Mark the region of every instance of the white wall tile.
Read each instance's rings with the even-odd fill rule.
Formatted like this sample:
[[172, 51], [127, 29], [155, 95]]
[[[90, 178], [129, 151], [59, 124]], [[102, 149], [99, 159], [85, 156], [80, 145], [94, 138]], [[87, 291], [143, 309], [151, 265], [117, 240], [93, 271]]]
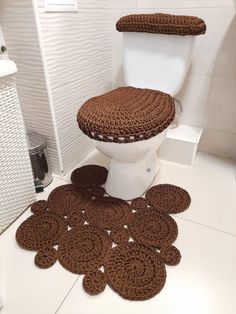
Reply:
[[113, 76], [112, 74], [112, 83], [113, 89], [124, 86], [126, 86], [124, 79], [123, 67], [121, 66], [119, 66], [112, 69]]
[[208, 120], [206, 126], [206, 128], [227, 132], [236, 134], [236, 79], [228, 79], [221, 77], [214, 77], [212, 82], [209, 99], [208, 108], [208, 114], [207, 112]]
[[205, 35], [196, 37], [196, 43], [194, 49], [192, 61], [192, 66], [191, 71], [195, 74], [200, 74], [213, 75], [216, 59], [222, 43], [227, 32], [230, 24], [233, 18], [234, 14], [231, 8], [210, 8], [208, 9], [202, 9], [187, 11], [183, 14], [189, 14], [196, 15], [201, 18], [205, 20], [207, 26], [207, 30]]
[[12, 8], [16, 9], [21, 8], [32, 8], [32, 1], [34, 0], [22, 0], [18, 1], [14, 0], [1, 0], [0, 3], [0, 7], [3, 11], [4, 8]]
[[114, 0], [110, 0], [110, 7], [113, 9], [131, 9], [136, 8], [137, 2], [137, 0], [118, 0], [120, 1]]
[[[199, 74], [212, 75], [213, 73], [218, 52], [231, 24], [234, 17], [234, 10], [232, 10], [232, 7], [220, 8], [181, 8], [165, 8], [161, 11], [164, 13], [180, 15], [188, 15], [197, 16], [205, 21], [207, 28], [206, 34], [198, 36], [196, 36], [196, 40], [193, 53], [192, 59], [192, 63], [191, 72], [194, 74]], [[157, 11], [154, 9], [138, 9], [137, 12], [140, 13], [153, 13]]]
[[223, 7], [232, 6], [232, 0], [183, 0], [179, 1], [167, 0], [137, 0], [138, 9], [139, 8], [182, 8], [195, 7], [193, 8], [202, 7]]
[[77, 0], [78, 4], [78, 7], [81, 8], [86, 9], [90, 8], [95, 9], [105, 9], [109, 8], [110, 4], [110, 0]]
[[89, 71], [96, 72], [110, 68], [111, 70], [111, 41], [110, 14], [104, 11], [80, 10], [78, 14], [70, 13], [56, 13], [54, 14], [40, 13], [40, 19], [46, 57], [49, 72], [50, 82], [53, 89], [62, 86], [83, 76], [84, 80], [89, 75]]
[[225, 32], [224, 37], [218, 50], [214, 71], [214, 76], [219, 76], [227, 78], [236, 79], [236, 57], [235, 59], [236, 51], [236, 42], [235, 38], [236, 30], [236, 15], [233, 15], [232, 9], [230, 13], [230, 18], [227, 18], [228, 22], [227, 29]]
[[74, 167], [91, 153], [94, 149], [94, 145], [92, 145], [87, 136], [85, 136], [80, 130], [80, 133], [76, 140], [69, 143], [66, 146], [62, 147], [63, 164], [64, 168], [64, 172], [65, 174], [70, 172]]
[[70, 20], [77, 14], [71, 13], [40, 13], [39, 16], [43, 42], [43, 47], [45, 54], [51, 88], [54, 88], [62, 86], [67, 83], [69, 77], [68, 72], [68, 60], [70, 56], [70, 49], [72, 42], [71, 35], [71, 31], [73, 28], [73, 21]]
[[193, 126], [199, 127], [203, 127], [206, 120], [207, 104], [210, 87], [211, 81], [211, 77], [205, 76], [203, 75], [189, 74], [186, 78], [185, 82], [180, 92], [180, 93], [175, 97], [181, 101], [183, 108], [183, 113], [180, 119], [180, 123]]
[[135, 14], [137, 11], [134, 7], [133, 9], [127, 10], [128, 9], [120, 10], [113, 10], [112, 13], [112, 20], [111, 24], [112, 34], [112, 58], [113, 76], [112, 74], [113, 87], [124, 85], [123, 72], [122, 48], [122, 43], [123, 33], [117, 31], [116, 28], [116, 22], [123, 16], [131, 14]]
[[112, 14], [112, 26], [111, 24], [112, 32], [112, 59], [113, 63], [112, 64], [113, 68], [118, 68], [116, 67], [122, 66], [122, 33], [117, 31], [116, 28], [116, 23], [119, 19], [121, 17], [124, 15], [130, 14], [126, 11], [124, 13], [123, 9], [122, 11], [118, 10], [119, 11], [113, 11]]
[[57, 13], [49, 14], [40, 11], [39, 15], [44, 47], [52, 92], [53, 101], [63, 163], [63, 167], [65, 174], [80, 161], [91, 151], [92, 146], [87, 137], [85, 137], [79, 129], [76, 119], [77, 111], [84, 101], [96, 95], [102, 94], [112, 89], [112, 65], [111, 14], [109, 10], [85, 10], [81, 9], [78, 13]]
[[[62, 87], [54, 89], [52, 93], [57, 123], [58, 132], [63, 161], [64, 173], [66, 173], [85, 157], [92, 150], [93, 146], [88, 137], [83, 135], [78, 126], [77, 119], [77, 113], [80, 106], [89, 98], [97, 94], [101, 94], [111, 89], [111, 71], [104, 71], [96, 74], [93, 78], [91, 76], [88, 85], [84, 84], [83, 77]], [[81, 97], [86, 93], [86, 99]]]
[[0, 27], [0, 45], [4, 44], [5, 42], [3, 35], [1, 25]]
[[44, 0], [36, 0], [38, 8], [39, 7], [40, 8], [44, 7]]
[[233, 134], [220, 131], [214, 130], [205, 129], [201, 140], [199, 149], [206, 152], [211, 153], [215, 155], [227, 158], [231, 158], [236, 160], [236, 134]]

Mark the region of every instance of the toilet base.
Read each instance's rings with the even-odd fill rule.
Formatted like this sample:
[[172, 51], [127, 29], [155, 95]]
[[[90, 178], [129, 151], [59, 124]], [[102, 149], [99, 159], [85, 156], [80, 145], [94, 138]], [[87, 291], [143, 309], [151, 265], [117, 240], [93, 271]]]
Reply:
[[125, 200], [131, 200], [144, 194], [149, 187], [152, 183], [159, 169], [159, 164], [157, 158], [156, 152], [155, 152], [135, 162], [124, 162], [113, 159], [111, 159], [110, 168], [105, 186], [106, 191], [110, 196], [118, 198]]

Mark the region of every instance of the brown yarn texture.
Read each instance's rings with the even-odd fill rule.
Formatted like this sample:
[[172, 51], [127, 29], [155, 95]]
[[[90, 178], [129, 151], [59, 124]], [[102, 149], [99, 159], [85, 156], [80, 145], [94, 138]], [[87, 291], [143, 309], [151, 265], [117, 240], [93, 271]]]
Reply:
[[107, 178], [108, 172], [106, 168], [104, 167], [99, 166], [95, 165], [87, 165], [85, 166], [84, 166], [74, 170], [71, 175], [71, 180], [74, 185], [78, 188], [95, 188], [105, 183]]
[[129, 233], [128, 229], [121, 227], [119, 228], [118, 228], [111, 230], [110, 236], [114, 243], [119, 244], [124, 244], [128, 242], [130, 237], [130, 233]]
[[177, 186], [168, 184], [161, 184], [153, 187], [147, 191], [146, 196], [147, 200], [151, 206], [153, 206], [156, 210], [167, 213], [172, 214], [176, 214], [182, 212], [188, 208], [190, 206], [191, 202], [191, 198], [188, 192], [185, 190]]
[[68, 185], [63, 185], [56, 188], [51, 192], [48, 198], [48, 208], [59, 215], [64, 216], [68, 215], [71, 212], [75, 210], [83, 210], [85, 206], [85, 204], [91, 197], [90, 193], [88, 191], [81, 189], [78, 190], [75, 186], [71, 184], [66, 184]]
[[18, 228], [16, 234], [16, 239], [18, 244], [25, 249], [30, 250], [36, 251], [40, 249], [53, 246], [58, 244], [60, 238], [67, 230], [67, 224], [63, 218], [53, 213], [47, 213], [39, 215], [33, 215], [26, 219]]
[[132, 210], [136, 210], [136, 211], [144, 209], [147, 209], [148, 205], [148, 203], [146, 199], [142, 197], [139, 197], [137, 198], [133, 200], [132, 199], [131, 206]]
[[99, 198], [89, 202], [86, 207], [85, 214], [86, 218], [88, 222], [101, 228], [101, 229], [105, 229], [110, 230], [127, 224], [131, 217], [132, 213], [130, 206], [127, 202], [116, 198], [110, 197], [102, 197], [104, 198]]
[[160, 133], [168, 127], [174, 119], [175, 111], [174, 101], [171, 96], [162, 92], [148, 89], [143, 89], [131, 87], [122, 87], [100, 96], [91, 98], [80, 108], [77, 116], [77, 120], [80, 128], [86, 135], [93, 139], [106, 142], [127, 143], [150, 139], [152, 137]]
[[130, 243], [114, 247], [107, 256], [104, 267], [108, 283], [112, 288], [115, 291], [124, 298], [130, 300], [146, 300], [158, 294], [164, 286], [166, 278], [166, 272], [164, 264], [156, 251], [148, 247], [137, 243]]
[[91, 295], [97, 295], [104, 291], [104, 290], [106, 286], [106, 280], [104, 274], [104, 273], [99, 270], [97, 270], [97, 271], [86, 274], [83, 279], [83, 287], [86, 292]]
[[36, 202], [32, 204], [31, 205], [31, 212], [35, 214], [39, 214], [44, 213], [47, 208], [47, 202], [45, 200], [41, 200]]
[[99, 186], [94, 186], [96, 187], [92, 187], [90, 191], [92, 195], [92, 196], [97, 197], [103, 197], [106, 193], [105, 189], [104, 188]]
[[[129, 300], [147, 300], [159, 293], [164, 286], [166, 279], [166, 265], [175, 266], [181, 261], [181, 252], [172, 245], [178, 236], [178, 228], [176, 222], [168, 213], [169, 211], [177, 213], [190, 205], [190, 197], [187, 191], [172, 185], [158, 185], [153, 187], [147, 192], [145, 197], [138, 197], [130, 203], [119, 199], [108, 196], [102, 186], [107, 175], [107, 169], [93, 165], [88, 165], [74, 171], [77, 185], [73, 184], [62, 185], [53, 190], [46, 201], [39, 201], [32, 204], [31, 209], [35, 213], [18, 226], [16, 233], [16, 241], [23, 249], [37, 251], [34, 261], [36, 266], [43, 269], [51, 267], [58, 261], [64, 268], [73, 273], [85, 275], [83, 279], [83, 288], [89, 295], [96, 295], [104, 291], [107, 284], [122, 297]], [[102, 266], [105, 271], [100, 271]]]
[[59, 243], [58, 250], [58, 259], [62, 266], [73, 273], [80, 274], [85, 274], [89, 272], [94, 271], [98, 269], [102, 266], [104, 262], [104, 258], [107, 252], [112, 246], [112, 242], [108, 235], [108, 233], [94, 226], [90, 225], [85, 225], [80, 228], [72, 229], [66, 233]]
[[149, 245], [160, 248], [164, 245], [173, 243], [176, 239], [178, 235], [178, 228], [176, 223], [174, 219], [170, 216], [164, 213], [158, 212], [151, 208], [137, 212], [132, 215], [132, 218], [128, 224], [128, 227], [133, 238], [138, 242], [145, 245]]
[[198, 35], [205, 34], [206, 30], [206, 26], [205, 22], [201, 19], [193, 16], [175, 15], [159, 13], [155, 13], [153, 14], [137, 14], [125, 16], [119, 19], [116, 25], [117, 31], [122, 32], [140, 32], [160, 34], [174, 35], [178, 35], [183, 36], [190, 35], [194, 36]]
[[166, 246], [168, 247], [163, 247], [160, 252], [160, 256], [164, 263], [171, 266], [175, 266], [180, 263], [181, 258], [181, 254], [179, 250], [174, 246]]
[[76, 227], [80, 227], [78, 226], [83, 225], [86, 219], [85, 218], [85, 214], [84, 216], [83, 212], [76, 210], [74, 210], [70, 212], [66, 219], [66, 220], [68, 224], [71, 228]]
[[37, 266], [44, 269], [48, 268], [52, 266], [56, 263], [57, 259], [57, 250], [54, 248], [45, 248], [40, 250], [39, 250], [36, 255], [34, 261], [36, 266]]

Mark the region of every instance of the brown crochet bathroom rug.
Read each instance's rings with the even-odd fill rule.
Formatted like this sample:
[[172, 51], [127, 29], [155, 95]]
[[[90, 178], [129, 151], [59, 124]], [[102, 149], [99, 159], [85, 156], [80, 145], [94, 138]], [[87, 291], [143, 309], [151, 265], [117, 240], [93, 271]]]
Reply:
[[181, 252], [173, 245], [178, 235], [178, 227], [176, 222], [169, 214], [175, 214], [187, 209], [192, 201], [188, 192], [179, 187], [168, 184], [155, 185], [147, 192], [145, 197], [140, 197], [130, 202], [125, 201], [108, 196], [103, 186], [107, 177], [107, 169], [96, 165], [89, 165], [76, 169], [72, 174], [72, 183], [58, 187], [51, 192], [47, 201], [41, 200], [31, 205], [32, 215], [19, 226], [16, 232], [16, 241], [20, 247], [27, 250], [36, 251], [34, 261], [36, 266], [42, 269], [46, 269], [59, 262], [67, 270], [76, 274], [83, 274], [83, 288], [89, 295], [97, 295], [103, 292], [107, 285], [122, 297], [129, 300], [147, 300], [158, 294], [165, 287], [167, 268], [177, 265], [181, 259]]

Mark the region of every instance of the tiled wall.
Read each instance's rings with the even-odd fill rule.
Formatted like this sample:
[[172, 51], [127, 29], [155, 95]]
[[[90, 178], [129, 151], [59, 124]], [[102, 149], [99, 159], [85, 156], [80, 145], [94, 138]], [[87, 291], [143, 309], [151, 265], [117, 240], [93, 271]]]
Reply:
[[[143, 13], [162, 12], [185, 15], [195, 15], [201, 17], [206, 21], [208, 29], [206, 35], [197, 37], [192, 63], [184, 85], [181, 91], [177, 97], [182, 101], [184, 113], [181, 118], [181, 123], [194, 126], [204, 127], [204, 132], [200, 148], [201, 149], [210, 153], [232, 158], [236, 158], [236, 125], [235, 121], [236, 115], [236, 42], [235, 38], [236, 34], [236, 24], [235, 9], [231, 0], [181, 0], [177, 1], [169, 0], [129, 0], [125, 1], [118, 1], [116, 5], [113, 5], [113, 25], [118, 18], [124, 15], [134, 13]], [[122, 73], [122, 34], [118, 33], [113, 26], [113, 86], [116, 87], [124, 84]]]
[[26, 128], [39, 133], [45, 136], [48, 144], [50, 161], [53, 171], [58, 172], [60, 171], [58, 159], [58, 155], [53, 125], [45, 79], [41, 55], [33, 9], [31, 0], [23, 0], [19, 1], [9, 0], [0, 0], [0, 22], [3, 31], [6, 44], [8, 48], [9, 58], [16, 62], [18, 68], [17, 79], [17, 88], [24, 120]]
[[112, 86], [112, 60], [111, 19], [110, 0], [78, 0], [79, 12], [44, 13], [43, 2], [39, 0], [37, 12], [40, 20], [41, 32], [46, 59], [58, 131], [64, 170], [66, 172], [76, 165], [76, 163], [84, 158], [93, 148], [90, 142], [84, 134], [79, 130], [76, 119], [76, 115], [79, 108], [84, 101], [91, 97], [105, 92], [111, 90]]
[[233, 9], [230, 13], [230, 17], [228, 21], [228, 27], [225, 33], [220, 46], [218, 50], [211, 83], [207, 107], [207, 119], [200, 149], [220, 155], [236, 159], [236, 39], [236, 15], [233, 16]]

